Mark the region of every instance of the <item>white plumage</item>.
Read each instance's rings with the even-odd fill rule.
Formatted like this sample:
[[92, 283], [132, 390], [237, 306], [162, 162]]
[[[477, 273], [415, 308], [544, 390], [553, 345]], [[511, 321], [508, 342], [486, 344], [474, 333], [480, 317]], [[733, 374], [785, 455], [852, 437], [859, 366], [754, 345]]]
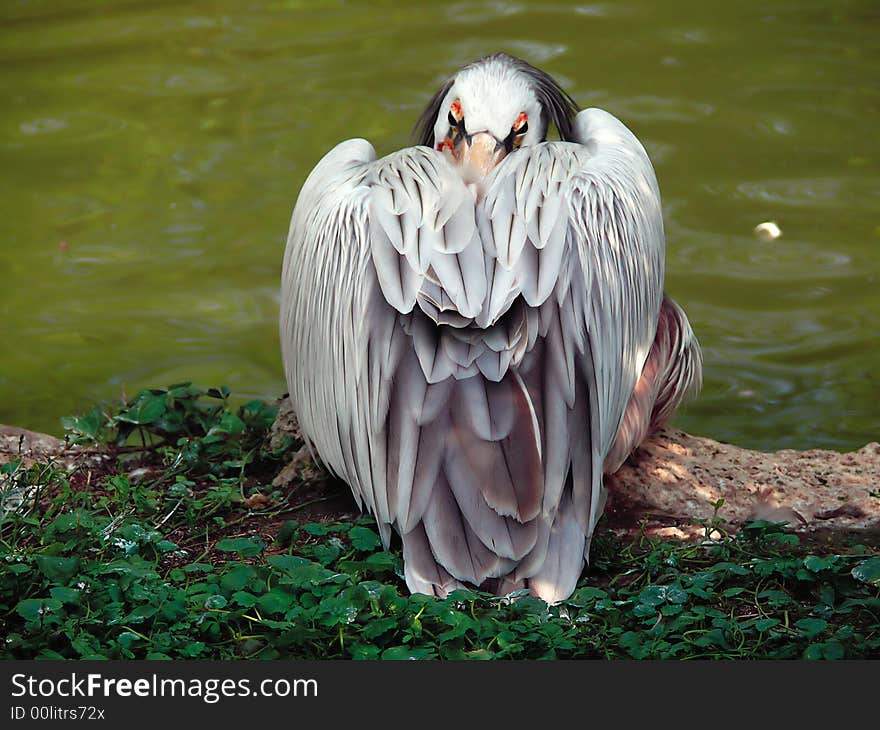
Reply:
[[[641, 144], [620, 121], [598, 108], [580, 111], [551, 78], [518, 59], [500, 54], [467, 65], [436, 94], [423, 118], [421, 144], [377, 159], [373, 147], [361, 138], [340, 143], [321, 160], [303, 185], [292, 219], [283, 268], [280, 333], [290, 398], [304, 435], [327, 467], [350, 485], [358, 502], [374, 514], [386, 546], [394, 529], [402, 536], [407, 584], [411, 590], [442, 595], [466, 582], [501, 594], [525, 586], [551, 603], [571, 595], [588, 556], [590, 540], [604, 504], [602, 472], [613, 472], [650, 431], [663, 421], [701, 378], [700, 351], [683, 311], [663, 294], [664, 239], [659, 191], [652, 166]], [[544, 142], [551, 120], [565, 141]]]

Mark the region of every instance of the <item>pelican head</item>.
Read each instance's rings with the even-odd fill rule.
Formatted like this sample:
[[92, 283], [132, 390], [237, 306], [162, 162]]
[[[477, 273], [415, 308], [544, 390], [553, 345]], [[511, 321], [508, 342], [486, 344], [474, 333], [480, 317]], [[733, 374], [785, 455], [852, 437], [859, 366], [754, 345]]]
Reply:
[[440, 88], [428, 104], [416, 128], [419, 143], [436, 148], [459, 170], [467, 183], [479, 183], [507, 156], [516, 150], [546, 140], [549, 124], [555, 124], [563, 141], [571, 138], [573, 117], [578, 111], [577, 105], [552, 77], [524, 61], [500, 52], [481, 59], [462, 68]]

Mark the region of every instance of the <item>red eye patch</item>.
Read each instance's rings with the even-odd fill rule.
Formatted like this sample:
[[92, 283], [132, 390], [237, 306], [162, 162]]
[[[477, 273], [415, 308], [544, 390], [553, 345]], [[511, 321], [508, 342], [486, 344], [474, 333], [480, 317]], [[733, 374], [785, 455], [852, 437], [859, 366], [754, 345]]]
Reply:
[[525, 112], [521, 112], [518, 116], [513, 126], [513, 130], [518, 130], [527, 122], [528, 116]]

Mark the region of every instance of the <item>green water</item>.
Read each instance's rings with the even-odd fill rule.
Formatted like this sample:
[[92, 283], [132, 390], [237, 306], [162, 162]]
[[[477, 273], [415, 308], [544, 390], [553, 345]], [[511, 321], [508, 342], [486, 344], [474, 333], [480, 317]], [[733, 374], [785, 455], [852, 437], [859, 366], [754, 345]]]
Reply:
[[[367, 136], [382, 154], [403, 146], [422, 105], [443, 77], [465, 62], [498, 49], [520, 55], [556, 75], [582, 105], [601, 106], [623, 119], [645, 143], [653, 159], [664, 197], [668, 245], [667, 289], [686, 309], [705, 349], [704, 394], [676, 422], [686, 429], [756, 448], [809, 447], [853, 448], [880, 437], [880, 133], [880, 6], [876, 2], [614, 3], [356, 3], [285, 0], [274, 2], [131, 2], [2, 0], [0, 21], [0, 422], [60, 433], [59, 417], [83, 410], [92, 402], [182, 380], [229, 387], [243, 396], [272, 397], [284, 391], [276, 328], [280, 266], [290, 211], [303, 178], [328, 147], [349, 136]], [[766, 219], [778, 221], [784, 236], [768, 244], [751, 231]]]

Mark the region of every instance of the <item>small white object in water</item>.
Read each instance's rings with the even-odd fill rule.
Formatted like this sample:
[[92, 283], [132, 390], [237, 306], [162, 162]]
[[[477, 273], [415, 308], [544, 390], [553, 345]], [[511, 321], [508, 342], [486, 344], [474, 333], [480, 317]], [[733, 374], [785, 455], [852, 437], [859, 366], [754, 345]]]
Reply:
[[783, 233], [775, 221], [768, 221], [759, 224], [754, 229], [754, 233], [761, 239], [765, 241], [771, 241], [779, 238]]

